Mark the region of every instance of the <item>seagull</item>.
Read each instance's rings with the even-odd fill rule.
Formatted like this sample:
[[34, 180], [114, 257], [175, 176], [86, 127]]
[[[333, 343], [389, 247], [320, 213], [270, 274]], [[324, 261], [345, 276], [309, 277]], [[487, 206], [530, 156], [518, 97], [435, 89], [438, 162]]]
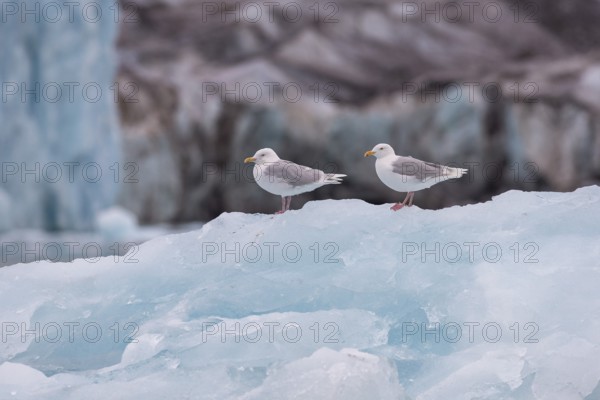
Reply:
[[320, 170], [296, 164], [292, 162], [280, 159], [272, 148], [264, 148], [256, 152], [254, 156], [245, 158], [244, 163], [255, 163], [253, 170], [254, 179], [261, 188], [268, 192], [282, 197], [282, 209], [275, 214], [281, 214], [289, 210], [291, 202], [291, 196], [312, 191], [326, 184], [340, 184], [346, 175], [342, 174], [327, 174]]
[[371, 150], [365, 152], [363, 157], [374, 156], [377, 158], [375, 165], [377, 174], [380, 180], [387, 186], [396, 191], [403, 192], [408, 192], [406, 197], [402, 203], [398, 202], [390, 208], [396, 211], [407, 205], [412, 206], [414, 192], [420, 190], [429, 188], [434, 185], [445, 180], [459, 178], [467, 173], [467, 169], [449, 167], [419, 160], [412, 157], [397, 156], [391, 146], [387, 144], [378, 144]]

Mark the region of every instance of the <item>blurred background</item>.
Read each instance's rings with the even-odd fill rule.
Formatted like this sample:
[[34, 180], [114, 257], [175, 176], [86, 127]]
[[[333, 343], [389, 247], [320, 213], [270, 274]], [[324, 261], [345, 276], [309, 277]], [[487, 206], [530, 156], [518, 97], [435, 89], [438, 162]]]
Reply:
[[363, 153], [381, 141], [391, 144], [398, 154], [469, 169], [468, 176], [415, 194], [416, 205], [431, 209], [484, 201], [509, 189], [566, 191], [600, 182], [600, 24], [600, 3], [594, 0], [356, 1], [295, 0], [261, 1], [139, 0], [134, 2], [109, 0], [67, 1], [2, 1], [0, 33], [2, 101], [0, 105], [0, 218], [1, 266], [43, 258], [60, 260], [118, 253], [159, 234], [192, 229], [226, 211], [273, 213], [280, 205], [280, 199], [261, 190], [252, 180], [251, 167], [242, 160], [264, 146], [275, 149], [280, 157], [323, 170], [348, 174], [344, 184], [328, 186], [293, 199], [293, 210], [310, 200], [356, 198], [377, 204], [401, 200], [404, 195], [392, 192], [376, 178], [373, 159], [363, 159]]

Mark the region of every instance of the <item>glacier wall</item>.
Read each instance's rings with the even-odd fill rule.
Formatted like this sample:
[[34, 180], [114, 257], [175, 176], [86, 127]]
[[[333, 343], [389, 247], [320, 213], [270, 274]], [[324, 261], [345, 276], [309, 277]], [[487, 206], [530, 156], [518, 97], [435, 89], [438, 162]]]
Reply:
[[[241, 160], [261, 147], [272, 147], [284, 158], [313, 167], [323, 168], [325, 164], [349, 175], [344, 184], [297, 196], [293, 204], [328, 198], [358, 198], [375, 203], [390, 201], [390, 192], [384, 185], [371, 183], [372, 171], [356, 168], [364, 151], [381, 142], [391, 143], [397, 153], [443, 164], [457, 164], [470, 169], [469, 177], [451, 189], [438, 185], [419, 195], [419, 206], [434, 209], [488, 199], [509, 189], [566, 191], [600, 182], [600, 57], [592, 51], [596, 29], [600, 3], [579, 0], [567, 10], [548, 0], [526, 2], [537, 10], [534, 20], [525, 21], [521, 2], [486, 0], [468, 17], [468, 1], [403, 2], [337, 1], [321, 2], [320, 19], [313, 14], [317, 3], [311, 0], [276, 3], [272, 11], [262, 2], [262, 19], [252, 20], [247, 13], [257, 3], [250, 0], [223, 1], [235, 12], [224, 15], [222, 7], [186, 0], [137, 2], [140, 24], [124, 24], [117, 48], [122, 56], [118, 76], [123, 85], [134, 80], [139, 86], [139, 103], [120, 103], [125, 156], [139, 162], [142, 185], [125, 187], [119, 202], [138, 216], [143, 223], [209, 220], [228, 210], [268, 212], [279, 204], [245, 177]], [[450, 21], [437, 13], [420, 14], [430, 6], [437, 10], [462, 8], [461, 22]], [[281, 16], [284, 9], [303, 7], [302, 18], [293, 22]], [[490, 21], [481, 10], [501, 8], [501, 21]], [[300, 88], [298, 97], [282, 92], [285, 86]], [[575, 34], [573, 27], [585, 31], [587, 35]], [[228, 171], [243, 169], [235, 177]], [[343, 142], [345, 151], [336, 151]]]
[[70, 6], [64, 3], [41, 0], [25, 2], [2, 2], [0, 31], [0, 80], [2, 87], [2, 103], [0, 109], [0, 160], [1, 164], [0, 191], [5, 216], [0, 228], [35, 228], [49, 230], [85, 230], [93, 228], [96, 213], [113, 203], [121, 177], [116, 174], [121, 156], [113, 82], [115, 59], [113, 48], [119, 17], [112, 0], [72, 2]]

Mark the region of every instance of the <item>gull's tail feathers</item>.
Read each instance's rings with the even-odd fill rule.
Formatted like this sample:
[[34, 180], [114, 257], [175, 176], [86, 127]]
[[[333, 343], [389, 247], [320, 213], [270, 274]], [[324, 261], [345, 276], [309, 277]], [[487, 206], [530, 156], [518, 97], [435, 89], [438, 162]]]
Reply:
[[342, 178], [346, 177], [348, 175], [342, 174], [328, 174], [325, 176], [324, 183], [327, 184], [341, 184], [342, 182]]

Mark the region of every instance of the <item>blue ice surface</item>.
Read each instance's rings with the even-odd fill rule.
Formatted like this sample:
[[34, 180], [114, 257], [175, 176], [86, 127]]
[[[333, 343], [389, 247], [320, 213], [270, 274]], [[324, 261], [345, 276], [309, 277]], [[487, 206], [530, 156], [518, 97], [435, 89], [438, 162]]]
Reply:
[[0, 269], [2, 340], [0, 347], [0, 398], [6, 399], [355, 399], [593, 399], [600, 390], [600, 245], [600, 187], [593, 186], [566, 193], [509, 191], [485, 203], [433, 211], [414, 207], [391, 212], [388, 205], [374, 206], [358, 200], [316, 201], [282, 215], [225, 213], [196, 231], [154, 239], [127, 256], [59, 263], [21, 264]]

